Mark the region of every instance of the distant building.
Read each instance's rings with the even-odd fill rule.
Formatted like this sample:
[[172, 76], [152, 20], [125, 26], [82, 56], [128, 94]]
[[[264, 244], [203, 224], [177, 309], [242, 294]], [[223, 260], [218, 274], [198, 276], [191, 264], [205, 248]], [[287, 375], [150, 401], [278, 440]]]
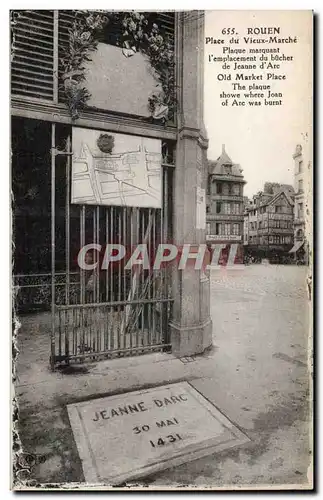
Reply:
[[253, 196], [245, 207], [244, 232], [244, 241], [245, 249], [250, 253], [257, 253], [265, 257], [276, 255], [288, 254], [288, 251], [292, 248], [294, 239], [293, 219], [294, 203], [294, 191], [293, 186], [275, 183], [265, 183], [264, 190]]
[[295, 259], [301, 259], [303, 258], [308, 259], [308, 238], [306, 238], [306, 215], [308, 215], [308, 198], [309, 194], [308, 183], [308, 165], [305, 165], [304, 154], [303, 149], [301, 145], [297, 145], [293, 155], [294, 163], [294, 180], [295, 194], [294, 217], [294, 245], [290, 252], [295, 255]]
[[207, 212], [206, 216], [207, 228], [207, 240], [210, 244], [211, 242], [229, 244], [234, 243], [243, 244], [244, 200], [243, 191], [245, 182], [240, 165], [234, 163], [225, 151], [225, 146], [223, 145], [221, 154], [217, 160], [208, 162], [209, 168], [207, 191]]
[[249, 207], [253, 207], [253, 199], [250, 199], [246, 196], [244, 196], [244, 220], [243, 239], [243, 243], [244, 245], [248, 245], [248, 235], [249, 231], [248, 227], [249, 221], [248, 222], [247, 212]]

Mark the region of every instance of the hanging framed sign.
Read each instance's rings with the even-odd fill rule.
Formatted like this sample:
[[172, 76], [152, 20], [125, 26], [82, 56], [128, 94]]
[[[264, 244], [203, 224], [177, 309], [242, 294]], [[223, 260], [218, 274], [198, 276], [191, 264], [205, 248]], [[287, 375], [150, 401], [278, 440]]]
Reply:
[[97, 130], [73, 127], [72, 138], [73, 149], [71, 197], [71, 204], [107, 205], [161, 208], [162, 189], [161, 180], [161, 140], [137, 136], [132, 136], [123, 134], [107, 133]]

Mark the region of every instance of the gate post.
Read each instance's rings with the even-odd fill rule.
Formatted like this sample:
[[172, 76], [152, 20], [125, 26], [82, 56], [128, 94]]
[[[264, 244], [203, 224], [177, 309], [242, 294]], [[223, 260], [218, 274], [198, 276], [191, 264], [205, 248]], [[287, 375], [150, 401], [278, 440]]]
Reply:
[[[179, 92], [178, 134], [177, 141], [174, 195], [174, 241], [180, 247], [185, 243], [196, 246], [206, 243], [206, 211], [205, 202], [207, 175], [207, 159], [206, 154], [208, 142], [203, 121], [203, 114], [204, 28], [204, 15], [202, 11], [179, 12], [177, 25], [179, 45], [177, 49], [177, 77]], [[173, 277], [173, 293], [174, 299], [172, 320], [170, 324], [172, 351], [176, 356], [181, 357], [201, 353], [212, 344], [212, 322], [210, 316], [210, 286], [209, 277], [201, 270], [195, 270], [193, 260], [184, 270], [175, 269]]]

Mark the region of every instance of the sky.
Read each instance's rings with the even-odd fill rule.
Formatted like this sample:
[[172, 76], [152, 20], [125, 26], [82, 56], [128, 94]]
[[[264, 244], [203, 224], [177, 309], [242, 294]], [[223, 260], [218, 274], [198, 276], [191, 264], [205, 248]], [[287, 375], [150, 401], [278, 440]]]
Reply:
[[[213, 161], [220, 155], [223, 143], [232, 161], [241, 165], [246, 182], [244, 194], [250, 197], [262, 188], [266, 181], [294, 184], [294, 163], [292, 158], [296, 145], [303, 142], [306, 133], [311, 137], [312, 57], [311, 42], [311, 27], [312, 17], [310, 11], [235, 11], [207, 11], [205, 18], [205, 36], [226, 40], [224, 44], [205, 44], [204, 107], [204, 119], [209, 140], [208, 158]], [[218, 80], [218, 74], [227, 74], [231, 70], [222, 71], [220, 62], [209, 62], [209, 55], [222, 56], [223, 46], [232, 48], [269, 47], [280, 47], [280, 53], [293, 57], [293, 61], [273, 62], [281, 65], [280, 69], [275, 69], [276, 74], [286, 75], [286, 80], [271, 83], [265, 80], [254, 82], [258, 85], [271, 85], [273, 91], [283, 93], [282, 106], [236, 107], [223, 107], [219, 96], [221, 92], [232, 93], [233, 89], [231, 82]], [[247, 36], [247, 29], [257, 27], [280, 27], [280, 38], [297, 37], [297, 43], [271, 44], [246, 44], [243, 40], [243, 36]], [[227, 43], [231, 36], [222, 36], [222, 30], [229, 27], [234, 29], [239, 36], [240, 44], [231, 44]], [[238, 71], [247, 74], [260, 74], [264, 72], [258, 68], [254, 70]], [[267, 38], [267, 35], [251, 35], [255, 38]], [[248, 87], [253, 81], [240, 82]], [[235, 82], [235, 70], [232, 74], [232, 81]]]

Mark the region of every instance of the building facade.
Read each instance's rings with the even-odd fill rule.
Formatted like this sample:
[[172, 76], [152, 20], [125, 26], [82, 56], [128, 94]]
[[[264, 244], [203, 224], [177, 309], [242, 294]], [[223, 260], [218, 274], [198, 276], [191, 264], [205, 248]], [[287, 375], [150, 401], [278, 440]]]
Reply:
[[[15, 307], [49, 308], [52, 314], [50, 356], [52, 368], [57, 364], [104, 354], [108, 356], [171, 348], [175, 355], [183, 356], [201, 352], [213, 342], [209, 306], [209, 280], [205, 273], [197, 270], [148, 271], [137, 274], [122, 267], [112, 267], [104, 272], [82, 270], [77, 264], [78, 251], [90, 242], [103, 248], [110, 243], [123, 243], [130, 248], [139, 243], [146, 243], [153, 249], [160, 242], [171, 241], [180, 246], [186, 243], [197, 245], [205, 241], [206, 223], [201, 214], [201, 199], [204, 213], [207, 172], [206, 154], [208, 143], [203, 122], [203, 68], [204, 22], [203, 13], [145, 12], [87, 12], [67, 10], [28, 10], [12, 12], [12, 51], [11, 71], [12, 159]], [[153, 194], [145, 205], [134, 182], [133, 164], [145, 163], [147, 192]], [[90, 262], [98, 262], [98, 255], [93, 251]]]
[[228, 155], [223, 144], [221, 154], [217, 160], [208, 162], [209, 171], [208, 174], [206, 215], [207, 227], [207, 243], [220, 243], [224, 245], [236, 244], [241, 246], [243, 242], [244, 206], [244, 197], [243, 193], [245, 182], [240, 165], [234, 164]]
[[290, 252], [295, 256], [295, 260], [301, 260], [308, 261], [309, 253], [309, 241], [310, 237], [307, 236], [309, 226], [310, 212], [309, 208], [310, 204], [310, 192], [311, 190], [309, 181], [310, 179], [310, 162], [304, 158], [304, 153], [302, 145], [297, 145], [293, 155], [294, 165], [294, 184], [295, 194], [294, 217], [294, 245]]
[[283, 256], [287, 256], [289, 251], [293, 247], [294, 236], [293, 229], [294, 191], [292, 186], [273, 183], [265, 183], [264, 190], [253, 197], [245, 207], [244, 238], [245, 252], [252, 254], [257, 254], [262, 257]]

